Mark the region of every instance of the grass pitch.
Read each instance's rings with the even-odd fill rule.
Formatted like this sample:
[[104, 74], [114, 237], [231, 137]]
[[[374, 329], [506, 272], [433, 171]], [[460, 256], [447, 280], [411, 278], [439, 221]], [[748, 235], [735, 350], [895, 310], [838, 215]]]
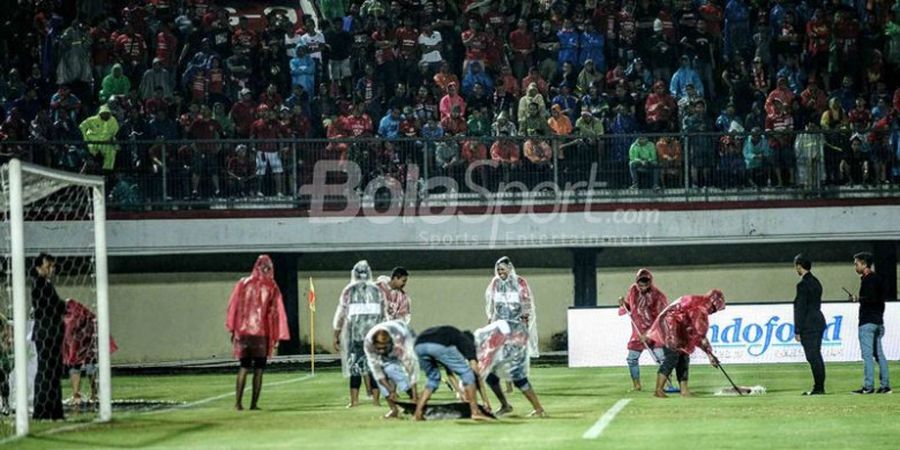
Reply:
[[[466, 420], [417, 423], [407, 418], [389, 421], [381, 418], [387, 407], [376, 408], [368, 402], [357, 408], [347, 410], [347, 383], [336, 370], [320, 371], [313, 378], [304, 373], [267, 373], [260, 405], [263, 411], [233, 411], [234, 375], [125, 376], [113, 378], [115, 399], [173, 400], [187, 402], [179, 408], [148, 412], [116, 412], [113, 423], [93, 424], [86, 415], [71, 415], [66, 423], [33, 423], [31, 437], [6, 443], [4, 447], [21, 449], [74, 448], [260, 449], [291, 448], [356, 449], [362, 448], [467, 449], [693, 448], [814, 448], [818, 449], [875, 448], [897, 448], [900, 431], [900, 394], [856, 396], [849, 393], [861, 385], [862, 364], [828, 364], [827, 396], [803, 397], [799, 393], [810, 388], [811, 376], [806, 364], [728, 366], [729, 373], [739, 385], [764, 385], [769, 390], [765, 395], [748, 397], [715, 397], [711, 394], [729, 384], [717, 370], [697, 364], [691, 367], [692, 385], [697, 398], [654, 399], [650, 392], [631, 392], [627, 369], [571, 369], [563, 367], [535, 367], [530, 378], [551, 417], [544, 419], [525, 418], [531, 407], [518, 391], [510, 395], [515, 412], [494, 423], [476, 423]], [[617, 402], [624, 398], [632, 399], [594, 441], [581, 437]], [[434, 401], [450, 401], [449, 391], [442, 385]], [[650, 386], [654, 372], [652, 367], [644, 367], [644, 385]], [[890, 363], [896, 378], [900, 376], [900, 363]], [[5, 418], [2, 425], [7, 436], [11, 418]], [[249, 405], [249, 381], [244, 404]]]

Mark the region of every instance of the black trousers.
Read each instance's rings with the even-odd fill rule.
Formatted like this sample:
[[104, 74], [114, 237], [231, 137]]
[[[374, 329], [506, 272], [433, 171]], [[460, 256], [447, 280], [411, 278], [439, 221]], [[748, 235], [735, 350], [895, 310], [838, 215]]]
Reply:
[[668, 377], [671, 373], [673, 369], [676, 371], [677, 380], [680, 382], [689, 380], [688, 379], [690, 360], [690, 355], [685, 354], [665, 347], [663, 348], [664, 358], [659, 368], [658, 373]]
[[801, 334], [801, 343], [807, 360], [810, 366], [814, 380], [813, 390], [824, 392], [825, 372], [825, 364], [821, 353], [822, 335], [822, 331], [806, 334]]
[[34, 406], [33, 419], [58, 420], [64, 418], [62, 399], [62, 393], [61, 380], [63, 372], [62, 351], [63, 336], [61, 332], [54, 336], [46, 336], [46, 333], [35, 333], [36, 337], [43, 335], [47, 337], [35, 341], [37, 352], [37, 369], [35, 377]]

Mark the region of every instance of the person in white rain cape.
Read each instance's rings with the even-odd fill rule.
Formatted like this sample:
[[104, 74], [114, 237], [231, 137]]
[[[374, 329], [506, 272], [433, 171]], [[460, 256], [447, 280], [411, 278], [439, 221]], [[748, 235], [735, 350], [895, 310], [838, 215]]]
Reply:
[[546, 417], [546, 413], [527, 377], [529, 361], [528, 336], [527, 330], [523, 323], [515, 321], [499, 320], [479, 329], [474, 333], [478, 365], [485, 380], [501, 401], [501, 409], [497, 411], [497, 415], [509, 413], [512, 409], [501, 390], [498, 375], [510, 379], [515, 386], [519, 388], [532, 405], [533, 410], [528, 416], [537, 417]]
[[339, 299], [333, 322], [334, 334], [334, 348], [341, 353], [343, 375], [350, 378], [350, 391], [351, 401], [348, 407], [354, 407], [358, 405], [360, 387], [364, 379], [367, 391], [372, 393], [375, 405], [379, 405], [378, 391], [372, 384], [364, 348], [364, 339], [370, 329], [384, 320], [384, 299], [382, 291], [373, 283], [372, 271], [367, 262], [363, 260], [356, 263], [351, 273], [351, 281], [343, 290]]
[[384, 418], [395, 418], [399, 416], [399, 410], [395, 402], [398, 392], [407, 394], [413, 402], [417, 401], [417, 390], [416, 386], [419, 370], [418, 360], [414, 350], [414, 339], [406, 323], [401, 320], [391, 320], [379, 324], [373, 327], [365, 337], [364, 348], [371, 374], [377, 383], [377, 387], [385, 398], [390, 408]]
[[[485, 291], [486, 313], [489, 323], [505, 321], [510, 329], [515, 331], [520, 338], [516, 343], [524, 348], [524, 355], [516, 361], [517, 369], [514, 377], [508, 376], [524, 393], [531, 388], [526, 381], [530, 362], [530, 358], [539, 356], [537, 328], [537, 317], [533, 293], [525, 278], [517, 275], [515, 268], [510, 259], [504, 256], [495, 263], [495, 275]], [[512, 409], [501, 390], [498, 376], [491, 371], [482, 369], [487, 376], [485, 381], [501, 402], [501, 408], [497, 414], [509, 413]], [[543, 409], [540, 408], [535, 396], [532, 403], [539, 414], [543, 414]], [[505, 375], [512, 375], [511, 371]]]

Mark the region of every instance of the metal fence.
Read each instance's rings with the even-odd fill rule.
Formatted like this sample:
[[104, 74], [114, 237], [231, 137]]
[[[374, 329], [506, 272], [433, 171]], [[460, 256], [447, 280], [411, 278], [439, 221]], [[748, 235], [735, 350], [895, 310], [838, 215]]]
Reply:
[[339, 207], [351, 197], [361, 202], [450, 202], [480, 204], [489, 201], [593, 201], [747, 199], [898, 196], [897, 141], [889, 132], [858, 134], [843, 132], [783, 132], [758, 135], [709, 133], [685, 134], [608, 134], [597, 136], [457, 137], [434, 140], [420, 138], [386, 139], [363, 137], [353, 139], [120, 141], [103, 143], [67, 142], [0, 142], [2, 153], [65, 170], [106, 175], [110, 208], [128, 210], [187, 208], [270, 208]]

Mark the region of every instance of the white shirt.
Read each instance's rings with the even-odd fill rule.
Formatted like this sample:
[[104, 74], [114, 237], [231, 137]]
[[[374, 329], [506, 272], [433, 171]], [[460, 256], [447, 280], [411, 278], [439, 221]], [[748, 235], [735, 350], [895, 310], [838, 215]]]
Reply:
[[[430, 37], [422, 33], [418, 37], [417, 43], [424, 46], [434, 46], [440, 44], [442, 40], [441, 34], [437, 31], [433, 31]], [[441, 62], [443, 59], [439, 51], [435, 50], [427, 53], [423, 53], [421, 60], [423, 62], [432, 63]]]
[[308, 48], [308, 51], [311, 58], [321, 61], [322, 59], [322, 51], [326, 42], [324, 36], [320, 31], [311, 36], [307, 34], [305, 34], [300, 37], [300, 44]]

